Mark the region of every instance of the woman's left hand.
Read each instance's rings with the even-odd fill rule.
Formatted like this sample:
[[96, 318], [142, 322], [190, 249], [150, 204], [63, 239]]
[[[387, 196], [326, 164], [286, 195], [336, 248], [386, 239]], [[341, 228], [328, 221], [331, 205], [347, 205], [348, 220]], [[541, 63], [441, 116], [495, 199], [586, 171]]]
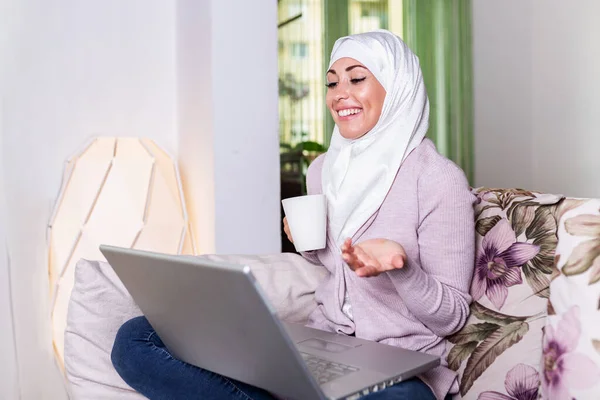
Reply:
[[369, 277], [376, 276], [383, 272], [403, 268], [407, 258], [404, 248], [396, 242], [385, 239], [373, 239], [365, 241], [355, 245], [352, 245], [351, 239], [346, 239], [341, 249], [343, 259], [354, 272], [360, 277]]

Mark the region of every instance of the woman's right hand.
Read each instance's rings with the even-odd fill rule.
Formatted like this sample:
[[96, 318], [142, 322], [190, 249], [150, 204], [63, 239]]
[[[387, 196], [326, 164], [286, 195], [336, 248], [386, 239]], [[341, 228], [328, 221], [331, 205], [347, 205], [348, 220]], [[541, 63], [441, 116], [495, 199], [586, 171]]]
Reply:
[[293, 243], [293, 239], [291, 234], [287, 220], [287, 217], [284, 217], [283, 221], [284, 227], [284, 232], [286, 233], [288, 240], [292, 243]]

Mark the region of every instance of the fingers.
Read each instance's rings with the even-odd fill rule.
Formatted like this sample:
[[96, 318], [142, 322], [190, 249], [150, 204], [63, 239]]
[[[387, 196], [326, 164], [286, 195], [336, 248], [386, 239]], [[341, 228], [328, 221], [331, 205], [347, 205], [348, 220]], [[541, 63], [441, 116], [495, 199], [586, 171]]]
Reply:
[[393, 257], [390, 265], [382, 265], [374, 259], [372, 263], [367, 264], [362, 268], [356, 269], [355, 272], [359, 277], [372, 277], [377, 276], [382, 273], [388, 271], [395, 269], [400, 269], [404, 267], [405, 263], [405, 257], [399, 254]]
[[359, 277], [372, 277], [377, 276], [383, 271], [379, 271], [375, 266], [365, 266], [362, 268], [360, 268], [354, 271]]
[[355, 253], [355, 247], [351, 243], [351, 239], [347, 238], [341, 246], [342, 256], [343, 259], [352, 270], [359, 268], [364, 266], [364, 263], [358, 259]]
[[399, 254], [396, 254], [392, 259], [391, 263], [393, 268], [398, 269], [400, 269], [404, 267], [405, 261], [405, 257]]
[[362, 267], [355, 269], [356, 274], [360, 277], [364, 277], [377, 276], [382, 270], [381, 263], [380, 265], [379, 261], [367, 254], [361, 247], [357, 246], [355, 250], [356, 257], [362, 262]]
[[343, 243], [341, 247], [342, 254], [345, 253], [351, 253], [353, 252], [353, 248], [350, 237], [349, 239], [348, 237]]
[[384, 272], [403, 268], [406, 263], [406, 255], [403, 249], [399, 244], [387, 240], [369, 240], [353, 246], [351, 239], [346, 239], [341, 246], [342, 255], [343, 259], [348, 265], [360, 277], [367, 277], [376, 276]]
[[364, 266], [363, 262], [357, 258], [354, 252], [344, 252], [343, 254], [342, 252], [342, 257], [347, 264], [352, 270], [356, 270], [356, 268], [360, 268]]

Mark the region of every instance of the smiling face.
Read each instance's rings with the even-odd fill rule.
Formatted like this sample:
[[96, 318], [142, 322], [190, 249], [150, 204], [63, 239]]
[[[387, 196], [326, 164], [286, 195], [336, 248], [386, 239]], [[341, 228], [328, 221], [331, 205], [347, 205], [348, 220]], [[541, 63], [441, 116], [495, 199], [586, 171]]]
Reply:
[[351, 58], [340, 58], [331, 67], [327, 74], [327, 88], [326, 102], [341, 135], [347, 139], [358, 139], [370, 131], [377, 123], [380, 117], [386, 95], [386, 91], [372, 73], [361, 63]]

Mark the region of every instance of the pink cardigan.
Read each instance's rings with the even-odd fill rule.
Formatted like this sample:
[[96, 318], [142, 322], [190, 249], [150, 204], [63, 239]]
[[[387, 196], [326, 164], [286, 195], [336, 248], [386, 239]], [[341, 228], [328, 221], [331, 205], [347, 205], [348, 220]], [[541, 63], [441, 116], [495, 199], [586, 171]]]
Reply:
[[[329, 237], [326, 249], [302, 254], [310, 261], [325, 266], [330, 273], [316, 290], [317, 309], [310, 316], [308, 325], [323, 330], [355, 335], [361, 338], [441, 356], [445, 355], [447, 344], [445, 337], [459, 330], [467, 320], [471, 299], [469, 292], [474, 267], [475, 245], [475, 234], [473, 204], [475, 199], [462, 170], [437, 152], [435, 145], [426, 138], [404, 161], [385, 200], [380, 208], [352, 239], [354, 243], [375, 238], [385, 238], [401, 243], [409, 257], [404, 269], [389, 272], [370, 278], [359, 278], [342, 260], [340, 251]], [[419, 377], [432, 388], [438, 400], [450, 393], [458, 392], [456, 373], [447, 368], [444, 360], [443, 365]], [[309, 194], [322, 193], [321, 174], [324, 159], [322, 155], [312, 163], [308, 170], [307, 185]], [[346, 289], [349, 296], [354, 322], [341, 311]]]

